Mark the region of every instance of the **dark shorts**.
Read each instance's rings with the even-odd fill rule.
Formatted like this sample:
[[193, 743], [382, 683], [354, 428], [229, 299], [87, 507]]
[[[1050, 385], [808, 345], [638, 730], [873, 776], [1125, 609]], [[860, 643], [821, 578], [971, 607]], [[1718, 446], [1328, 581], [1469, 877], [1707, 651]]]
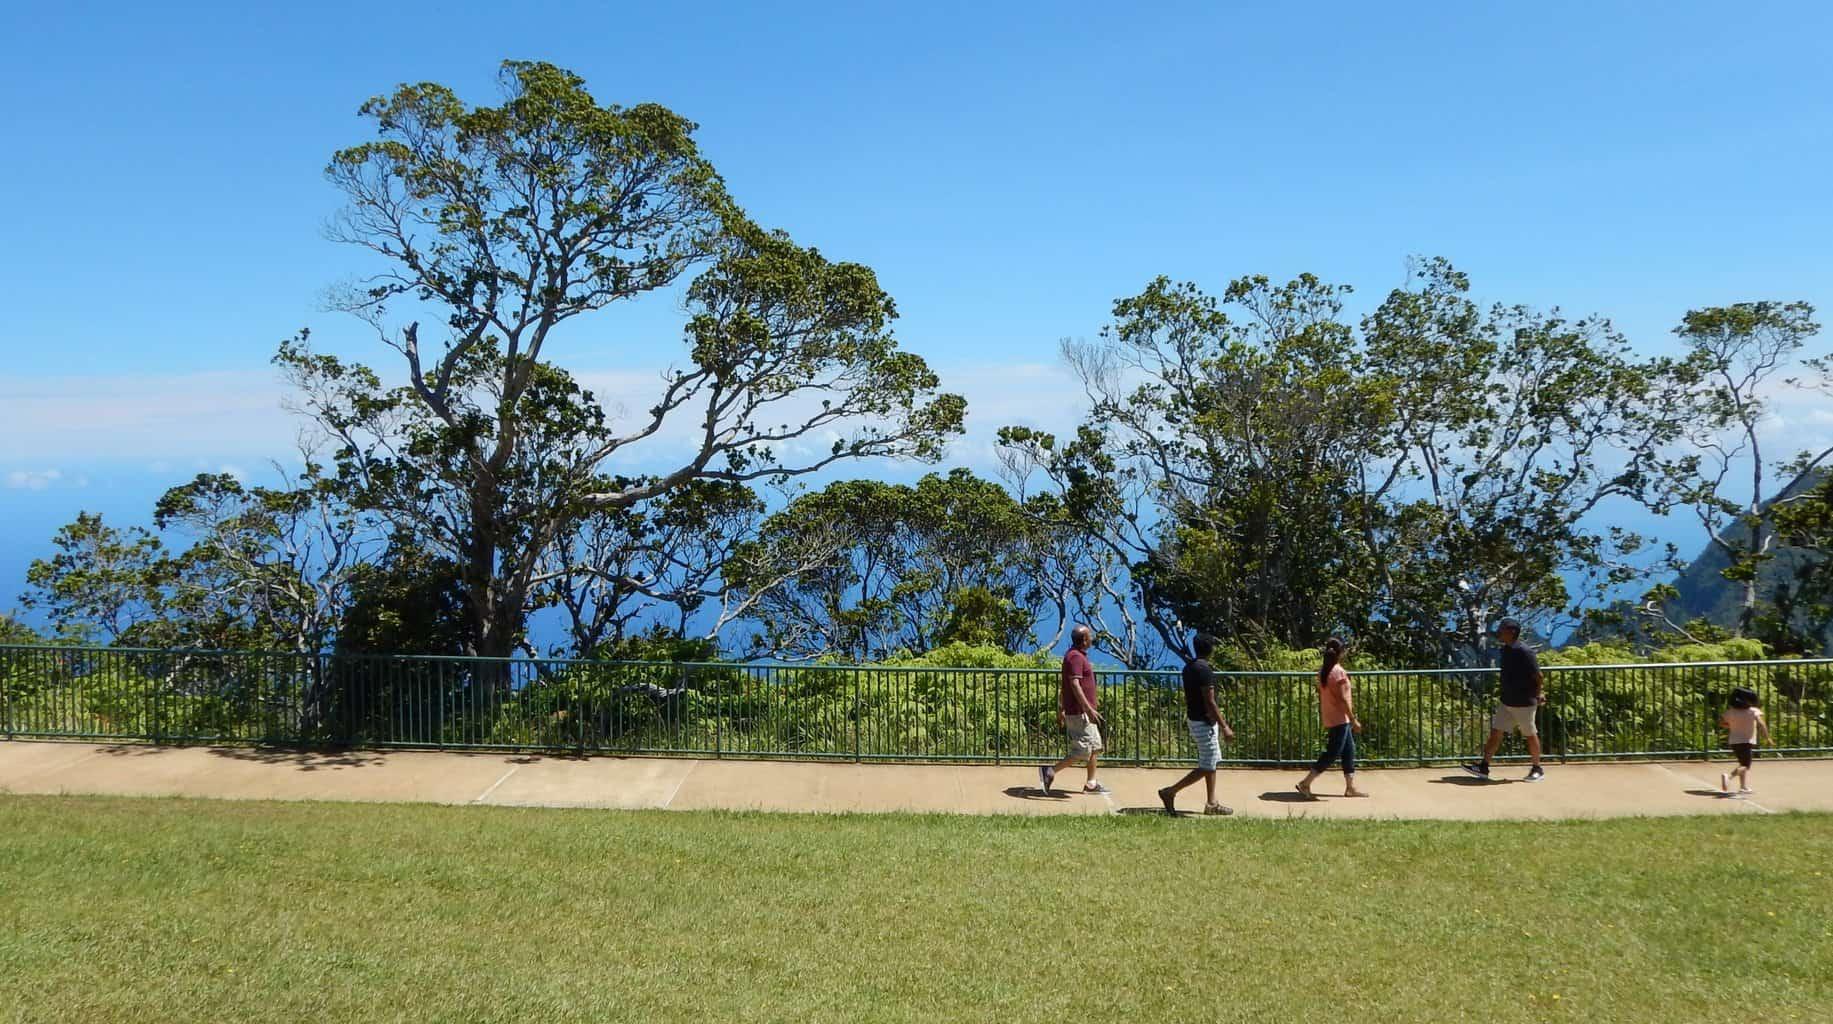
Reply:
[[1750, 743], [1739, 743], [1730, 745], [1740, 767], [1747, 768], [1751, 767], [1755, 754], [1755, 745]]

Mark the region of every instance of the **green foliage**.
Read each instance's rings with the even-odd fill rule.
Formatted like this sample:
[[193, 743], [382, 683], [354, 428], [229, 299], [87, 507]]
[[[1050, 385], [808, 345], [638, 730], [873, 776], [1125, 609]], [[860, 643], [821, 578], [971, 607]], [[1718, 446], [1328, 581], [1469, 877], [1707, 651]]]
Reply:
[[[512, 667], [471, 659], [140, 654], [63, 647], [0, 654], [0, 680], [14, 731], [26, 734], [654, 751], [1026, 760], [1059, 756], [1059, 658], [1052, 652], [1023, 653], [957, 643], [868, 665], [772, 665], [709, 663], [704, 645], [655, 630], [609, 652], [672, 661], [522, 661]], [[1673, 646], [1644, 668], [1630, 649], [1602, 642], [1543, 655], [1549, 701], [1541, 715], [1549, 755], [1617, 756], [1657, 751], [1692, 753], [1719, 747], [1716, 719], [1736, 686], [1758, 691], [1779, 746], [1823, 749], [1833, 746], [1833, 665], [1788, 659], [1726, 664], [1764, 653], [1755, 640], [1737, 639], [1720, 644]], [[1358, 741], [1365, 758], [1405, 761], [1465, 757], [1482, 742], [1496, 695], [1493, 670], [1393, 671], [1352, 649], [1348, 662], [1365, 731]], [[1219, 701], [1238, 734], [1228, 756], [1251, 761], [1307, 761], [1321, 742], [1313, 651], [1274, 650], [1257, 662], [1224, 649]], [[1098, 672], [1110, 758], [1181, 761], [1190, 753], [1177, 674]]]
[[370, 654], [448, 655], [465, 653], [471, 642], [470, 624], [455, 567], [423, 551], [404, 538], [397, 538], [376, 561], [360, 566], [353, 577], [351, 599], [337, 630], [336, 651], [341, 654]]
[[799, 658], [872, 659], [900, 650], [922, 651], [955, 641], [1018, 648], [1029, 646], [1049, 548], [1049, 533], [1003, 487], [958, 468], [945, 475], [928, 474], [913, 486], [863, 480], [843, 481], [800, 496], [762, 523], [756, 540], [740, 549], [728, 571], [729, 579], [761, 628], [761, 652]]
[[1068, 347], [1069, 361], [1096, 400], [1090, 419], [1069, 442], [1015, 427], [1000, 437], [1015, 462], [1046, 474], [1070, 520], [1124, 559], [1127, 599], [1107, 602], [1107, 612], [1138, 606], [1168, 647], [1181, 652], [1196, 625], [1247, 651], [1302, 646], [1343, 631], [1393, 660], [1426, 664], [1477, 661], [1490, 621], [1503, 613], [1553, 617], [1650, 570], [1644, 539], [1592, 521], [1605, 500], [1650, 501], [1653, 460], [1680, 429], [1663, 399], [1674, 386], [1675, 368], [1662, 360], [1639, 360], [1607, 322], [1505, 306], [1484, 310], [1468, 298], [1469, 280], [1441, 259], [1418, 264], [1415, 286], [1396, 290], [1357, 328], [1343, 321], [1343, 290], [1305, 274], [1279, 286], [1260, 276], [1235, 280], [1218, 300], [1195, 285], [1155, 279], [1140, 295], [1118, 301], [1100, 344]]
[[142, 528], [117, 529], [105, 523], [101, 514], [84, 513], [58, 531], [52, 540], [57, 552], [49, 559], [34, 560], [27, 572], [28, 591], [20, 600], [27, 609], [41, 609], [53, 620], [60, 636], [71, 640], [134, 643], [153, 631], [165, 600], [164, 588], [172, 568], [162, 541]]
[[719, 647], [716, 639], [687, 637], [658, 624], [643, 632], [597, 647], [592, 654], [593, 659], [603, 661], [683, 663], [711, 662], [719, 659]]
[[[406, 385], [388, 389], [373, 370], [311, 351], [303, 336], [277, 356], [303, 392], [307, 411], [337, 443], [336, 480], [356, 507], [375, 513], [456, 570], [471, 622], [470, 650], [484, 656], [506, 656], [524, 644], [528, 613], [544, 603], [567, 603], [569, 583], [605, 584], [602, 559], [575, 564], [573, 538], [595, 513], [631, 509], [699, 481], [739, 485], [813, 472], [843, 459], [882, 456], [934, 459], [963, 424], [964, 402], [937, 392], [938, 378], [919, 357], [899, 349], [889, 327], [896, 309], [867, 266], [834, 260], [748, 221], [697, 147], [692, 122], [656, 104], [620, 107], [594, 99], [579, 76], [546, 63], [513, 61], [502, 64], [503, 103], [469, 107], [444, 85], [404, 85], [362, 107], [379, 138], [337, 152], [326, 174], [349, 200], [336, 236], [384, 259], [385, 265], [339, 303], [371, 324], [405, 358]], [[556, 330], [568, 322], [676, 283], [699, 269], [687, 287], [683, 352], [634, 421], [620, 424], [550, 356]], [[611, 457], [630, 458], [668, 423], [692, 420], [695, 450], [665, 455], [670, 465], [651, 477], [612, 479], [600, 471]], [[614, 634], [619, 611], [598, 593], [568, 607], [591, 605], [573, 646], [582, 651]], [[419, 322], [396, 326], [396, 304], [435, 307], [444, 337], [423, 347]], [[831, 438], [799, 462], [781, 460], [806, 438]], [[673, 597], [694, 602], [705, 596], [696, 588]]]
[[0, 646], [11, 644], [24, 645], [41, 643], [43, 639], [36, 630], [27, 625], [13, 614], [0, 614]]
[[1820, 329], [1809, 303], [1760, 301], [1689, 311], [1674, 332], [1687, 345], [1688, 357], [1681, 365], [1687, 448], [1662, 464], [1663, 486], [1657, 508], [1689, 508], [1705, 531], [1722, 578], [1736, 586], [1735, 627], [1740, 634], [1760, 633], [1781, 647], [1804, 648], [1795, 617], [1794, 594], [1786, 587], [1764, 595], [1760, 583], [1769, 564], [1780, 554], [1777, 524], [1771, 521], [1772, 505], [1785, 497], [1793, 483], [1805, 481], [1833, 455], [1833, 450], [1791, 452], [1764, 435], [1776, 379], [1794, 370], [1803, 375], [1785, 379], [1798, 386], [1833, 393], [1833, 364], [1813, 358], [1796, 363], [1800, 351]]

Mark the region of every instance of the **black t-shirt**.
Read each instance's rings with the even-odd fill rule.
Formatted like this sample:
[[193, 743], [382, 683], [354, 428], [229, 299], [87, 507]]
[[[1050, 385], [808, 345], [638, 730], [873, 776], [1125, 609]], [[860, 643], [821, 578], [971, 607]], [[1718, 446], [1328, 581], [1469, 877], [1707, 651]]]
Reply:
[[1518, 641], [1501, 646], [1500, 651], [1500, 699], [1502, 704], [1512, 707], [1530, 707], [1535, 705], [1538, 689], [1535, 679], [1539, 671], [1537, 658], [1531, 650]]
[[1205, 694], [1215, 686], [1216, 678], [1212, 667], [1203, 659], [1188, 661], [1182, 671], [1182, 682], [1188, 720], [1192, 721], [1209, 722], [1209, 704]]

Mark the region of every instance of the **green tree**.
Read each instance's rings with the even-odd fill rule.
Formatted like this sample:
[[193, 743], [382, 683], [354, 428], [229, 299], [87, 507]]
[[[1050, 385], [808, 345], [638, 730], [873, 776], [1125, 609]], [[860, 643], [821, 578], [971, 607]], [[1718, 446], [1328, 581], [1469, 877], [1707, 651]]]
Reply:
[[1674, 332], [1687, 346], [1686, 445], [1664, 465], [1668, 486], [1662, 506], [1690, 508], [1707, 534], [1709, 544], [1728, 560], [1723, 576], [1738, 586], [1740, 595], [1737, 627], [1741, 636], [1752, 629], [1760, 613], [1760, 579], [1765, 565], [1775, 557], [1778, 532], [1768, 517], [1770, 507], [1791, 481], [1803, 478], [1833, 459], [1833, 445], [1820, 450], [1776, 453], [1768, 426], [1773, 408], [1773, 391], [1789, 372], [1803, 373], [1789, 383], [1833, 394], [1833, 368], [1825, 359], [1798, 361], [1801, 350], [1819, 331], [1812, 306], [1805, 302], [1758, 301], [1689, 311]]
[[156, 504], [154, 523], [163, 532], [174, 532], [190, 541], [173, 560], [165, 599], [167, 618], [174, 623], [218, 623], [217, 634], [227, 637], [239, 626], [246, 638], [239, 645], [277, 648], [306, 654], [328, 651], [350, 601], [352, 581], [376, 546], [373, 526], [346, 504], [334, 482], [320, 476], [320, 467], [309, 462], [301, 475], [280, 488], [248, 487], [228, 474], [201, 474], [189, 483], [169, 489]]
[[1833, 650], [1833, 474], [1822, 472], [1818, 484], [1772, 507], [1772, 518], [1780, 541], [1802, 556], [1796, 559], [1791, 577], [1778, 582], [1771, 599], [1771, 616], [1765, 642], [1787, 653], [1818, 654]]
[[[402, 358], [408, 383], [386, 389], [375, 372], [289, 343], [279, 357], [306, 394], [306, 408], [339, 444], [338, 473], [358, 507], [374, 511], [459, 570], [476, 654], [505, 655], [519, 645], [556, 541], [577, 526], [588, 510], [629, 509], [697, 480], [740, 484], [813, 472], [844, 459], [887, 455], [934, 459], [963, 422], [963, 401], [937, 392], [937, 379], [920, 358], [899, 350], [889, 330], [895, 307], [866, 266], [834, 261], [747, 221], [693, 142], [693, 124], [654, 103], [627, 108], [597, 103], [579, 77], [546, 63], [507, 62], [502, 104], [471, 107], [439, 84], [406, 85], [363, 106], [380, 138], [336, 153], [327, 173], [350, 201], [335, 235], [379, 256], [384, 268], [345, 296], [343, 307], [363, 317]], [[580, 317], [674, 284], [695, 268], [701, 271], [684, 290], [689, 313], [680, 361], [659, 376], [657, 394], [629, 424], [618, 420], [548, 357]], [[606, 477], [600, 467], [644, 448], [685, 454], [670, 469], [634, 480]], [[416, 309], [436, 317], [443, 336], [424, 340]]]
[[34, 645], [43, 641], [38, 632], [23, 622], [14, 614], [0, 614], [0, 645]]
[[1608, 321], [1503, 305], [1482, 309], [1468, 298], [1469, 279], [1441, 259], [1417, 264], [1414, 287], [1395, 291], [1364, 321], [1365, 375], [1388, 394], [1387, 436], [1370, 449], [1378, 460], [1357, 479], [1382, 481], [1363, 498], [1388, 503], [1387, 529], [1369, 531], [1383, 587], [1375, 615], [1414, 659], [1483, 650], [1490, 621], [1506, 613], [1538, 623], [1544, 633], [1557, 623], [1573, 623], [1620, 586], [1664, 569], [1672, 560], [1634, 532], [1598, 522], [1609, 507], [1657, 501], [1660, 453], [1684, 425], [1674, 411], [1675, 367], [1663, 359], [1640, 359]]
[[118, 529], [106, 523], [101, 514], [84, 512], [57, 532], [52, 541], [56, 551], [49, 559], [34, 560], [27, 570], [28, 591], [19, 598], [24, 608], [45, 611], [59, 637], [78, 641], [154, 645], [164, 640], [165, 585], [172, 572], [169, 554], [159, 538], [143, 528]]
[[[1259, 277], [1236, 280], [1218, 300], [1195, 285], [1156, 280], [1140, 295], [1115, 303], [1114, 320], [1095, 344], [1065, 345], [1066, 356], [1094, 402], [1089, 419], [1070, 441], [1014, 427], [1001, 435], [1015, 466], [1044, 473], [1066, 521], [1080, 526], [1102, 555], [1125, 570], [1132, 602], [1166, 647], [1182, 654], [1190, 631], [1199, 626], [1246, 650], [1307, 646], [1334, 631], [1353, 632], [1370, 650], [1416, 662], [1471, 656], [1483, 648], [1488, 618], [1503, 612], [1547, 620], [1653, 568], [1642, 538], [1595, 523], [1605, 502], [1646, 500], [1657, 451], [1678, 429], [1659, 401], [1673, 374], [1666, 362], [1637, 360], [1607, 323], [1502, 306], [1483, 311], [1467, 298], [1468, 280], [1443, 260], [1418, 263], [1414, 285], [1393, 292], [1357, 329], [1342, 321], [1343, 289], [1305, 275], [1279, 286]], [[1083, 590], [1112, 575], [1083, 572]]]
[[943, 474], [928, 474], [913, 486], [866, 480], [841, 481], [799, 497], [761, 523], [756, 539], [738, 551], [726, 571], [735, 589], [733, 605], [759, 626], [759, 651], [797, 658], [834, 656], [863, 661], [897, 651], [920, 652], [949, 641], [966, 639], [1016, 648], [1032, 643], [1038, 572], [1046, 547], [1033, 522], [1007, 490], [962, 468]]
[[469, 621], [456, 567], [420, 549], [410, 537], [398, 536], [375, 558], [360, 564], [351, 577], [349, 598], [338, 624], [335, 651], [341, 655], [382, 654], [451, 655], [464, 653], [469, 643]]
[[[558, 607], [567, 615], [569, 639], [566, 649], [579, 657], [603, 649], [621, 649], [634, 627], [646, 620], [676, 638], [714, 639], [735, 616], [726, 568], [753, 537], [765, 508], [762, 498], [744, 484], [697, 479], [635, 506], [586, 509], [575, 528], [556, 538], [547, 561], [546, 580], [537, 592], [537, 605]], [[718, 611], [709, 621], [696, 621], [697, 614], [710, 607]], [[606, 487], [630, 487], [629, 481], [613, 481]]]
[[247, 487], [230, 475], [203, 474], [162, 494], [153, 512], [157, 533], [138, 527], [121, 530], [106, 523], [100, 515], [82, 513], [55, 536], [56, 555], [30, 565], [24, 605], [45, 610], [62, 638], [132, 646], [204, 649], [276, 649], [315, 654], [329, 649], [349, 599], [351, 582], [373, 546], [364, 522], [341, 501], [335, 487], [310, 466], [280, 487]]

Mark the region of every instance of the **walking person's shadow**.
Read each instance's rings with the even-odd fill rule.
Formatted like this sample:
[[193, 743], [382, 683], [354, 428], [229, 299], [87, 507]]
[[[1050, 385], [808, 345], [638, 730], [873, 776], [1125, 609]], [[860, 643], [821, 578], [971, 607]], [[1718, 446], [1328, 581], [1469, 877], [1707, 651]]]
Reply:
[[1026, 800], [1037, 800], [1066, 801], [1072, 796], [1068, 790], [1054, 789], [1047, 793], [1037, 786], [1011, 786], [1005, 788], [1003, 792], [1009, 797]]

